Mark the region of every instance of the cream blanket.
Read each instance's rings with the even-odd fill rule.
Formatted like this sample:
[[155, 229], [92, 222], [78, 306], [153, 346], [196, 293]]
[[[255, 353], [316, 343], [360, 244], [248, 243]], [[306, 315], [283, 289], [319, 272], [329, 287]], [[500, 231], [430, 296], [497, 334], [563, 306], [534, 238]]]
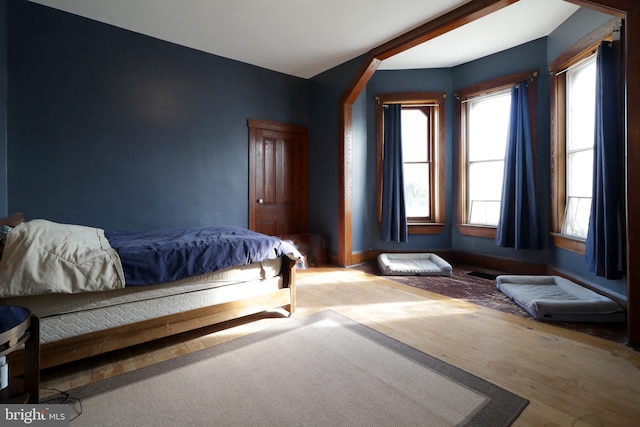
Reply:
[[77, 225], [62, 224], [40, 219], [19, 224], [8, 234], [0, 265], [0, 298], [55, 293], [73, 293], [109, 290], [123, 288], [125, 284], [121, 263], [116, 250], [112, 248], [101, 229]]

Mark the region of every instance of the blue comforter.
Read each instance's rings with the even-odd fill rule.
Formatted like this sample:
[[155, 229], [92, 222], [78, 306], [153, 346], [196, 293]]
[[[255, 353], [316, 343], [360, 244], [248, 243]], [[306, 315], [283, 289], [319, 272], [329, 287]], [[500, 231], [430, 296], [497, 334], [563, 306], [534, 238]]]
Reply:
[[111, 245], [119, 254], [124, 272], [126, 286], [134, 286], [169, 282], [238, 265], [244, 265], [288, 255], [294, 259], [300, 255], [292, 245], [277, 238], [237, 227], [209, 227], [199, 228], [138, 232], [105, 231], [105, 235]]

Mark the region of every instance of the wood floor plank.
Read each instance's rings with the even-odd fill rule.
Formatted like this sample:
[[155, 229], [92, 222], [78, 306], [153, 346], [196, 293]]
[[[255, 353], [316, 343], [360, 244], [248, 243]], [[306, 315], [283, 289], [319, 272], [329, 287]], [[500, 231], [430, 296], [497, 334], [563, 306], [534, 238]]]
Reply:
[[[530, 400], [529, 404], [514, 425], [519, 426], [628, 426], [635, 426], [640, 418], [640, 353], [618, 343], [453, 299], [351, 269], [326, 267], [299, 271], [297, 275], [298, 305], [294, 317], [301, 318], [328, 308]], [[43, 371], [42, 385], [67, 390], [86, 382], [94, 381], [214, 345], [288, 321], [286, 317], [273, 314], [261, 314], [245, 320], [238, 320], [192, 332], [156, 342], [146, 348], [128, 349], [105, 356]]]

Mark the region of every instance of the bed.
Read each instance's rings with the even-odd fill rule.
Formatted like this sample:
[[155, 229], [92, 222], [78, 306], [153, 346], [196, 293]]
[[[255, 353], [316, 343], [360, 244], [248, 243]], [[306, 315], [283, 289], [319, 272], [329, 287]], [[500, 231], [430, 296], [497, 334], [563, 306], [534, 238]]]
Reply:
[[543, 321], [576, 322], [626, 322], [626, 313], [623, 307], [611, 299], [592, 290], [559, 276], [529, 275], [500, 275], [495, 278], [497, 288], [530, 314], [533, 318]]
[[377, 256], [378, 267], [383, 275], [400, 276], [414, 275], [419, 276], [427, 275], [452, 276], [452, 266], [446, 261], [437, 255], [432, 253], [383, 253]]
[[[280, 239], [236, 227], [214, 227], [134, 233], [113, 232], [91, 227], [57, 223], [45, 220], [24, 221], [23, 215], [16, 214], [0, 219], [0, 240], [3, 248], [0, 260], [0, 304], [28, 307], [40, 320], [40, 335], [41, 369], [50, 367], [264, 311], [279, 309], [293, 314], [296, 302], [295, 265], [301, 255], [292, 245]], [[22, 364], [19, 355], [9, 362], [13, 372], [21, 372]]]

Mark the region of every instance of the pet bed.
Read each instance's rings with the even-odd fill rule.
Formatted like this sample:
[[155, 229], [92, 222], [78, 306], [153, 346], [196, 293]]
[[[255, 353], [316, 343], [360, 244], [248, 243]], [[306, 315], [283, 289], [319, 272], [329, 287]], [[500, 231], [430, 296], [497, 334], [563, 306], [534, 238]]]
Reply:
[[452, 268], [450, 264], [437, 255], [430, 253], [384, 253], [377, 256], [378, 265], [380, 270], [383, 275], [433, 275], [452, 276]]
[[503, 275], [496, 277], [497, 288], [538, 320], [547, 321], [586, 322], [622, 322], [626, 320], [626, 315], [622, 306], [610, 299], [575, 283], [558, 276]]

